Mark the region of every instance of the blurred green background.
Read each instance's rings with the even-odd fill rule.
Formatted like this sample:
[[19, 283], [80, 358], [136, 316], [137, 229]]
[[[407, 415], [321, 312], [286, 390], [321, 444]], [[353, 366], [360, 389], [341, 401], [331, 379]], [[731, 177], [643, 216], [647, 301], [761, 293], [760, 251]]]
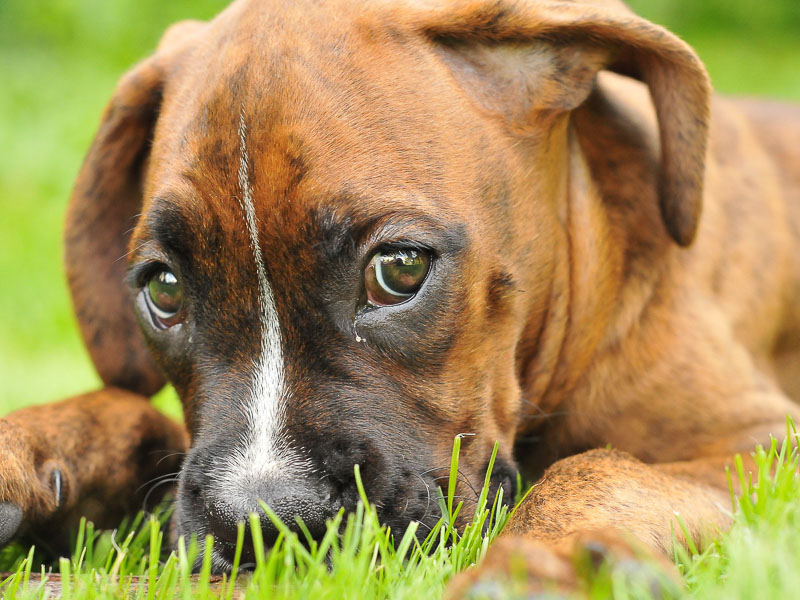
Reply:
[[[66, 203], [75, 174], [94, 133], [102, 109], [120, 73], [152, 50], [165, 26], [181, 18], [210, 18], [227, 3], [221, 0], [0, 0], [0, 276], [0, 415], [27, 404], [45, 402], [95, 387], [98, 381], [80, 341], [72, 316], [61, 267], [61, 228]], [[694, 45], [709, 68], [716, 88], [722, 92], [753, 94], [800, 100], [800, 0], [636, 0], [629, 2], [637, 12], [669, 27]], [[162, 394], [160, 404], [175, 413], [174, 399]]]

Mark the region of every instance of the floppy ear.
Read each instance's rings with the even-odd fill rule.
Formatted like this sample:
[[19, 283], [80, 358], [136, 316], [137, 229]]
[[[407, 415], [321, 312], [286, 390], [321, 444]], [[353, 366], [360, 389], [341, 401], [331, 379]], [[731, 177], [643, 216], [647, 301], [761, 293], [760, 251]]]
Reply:
[[142, 206], [142, 178], [167, 72], [190, 35], [203, 24], [194, 22], [185, 22], [172, 27], [165, 35], [156, 54], [135, 67], [121, 79], [102, 117], [99, 129], [80, 170], [67, 212], [65, 235], [65, 259], [67, 276], [76, 315], [83, 338], [98, 372], [105, 384], [122, 387], [146, 395], [152, 395], [164, 385], [165, 378], [151, 359], [134, 313], [133, 305], [126, 282], [128, 244]]
[[432, 11], [422, 17], [421, 28], [435, 41], [437, 49], [457, 79], [485, 109], [498, 111], [519, 126], [543, 111], [568, 111], [580, 105], [592, 90], [598, 70], [608, 69], [640, 79], [648, 85], [660, 128], [661, 158], [658, 195], [662, 219], [671, 237], [682, 246], [688, 246], [694, 239], [701, 210], [710, 99], [710, 84], [704, 67], [690, 47], [668, 31], [637, 16], [616, 0], [535, 1], [503, 0], [495, 1], [480, 0], [466, 3], [456, 11]]

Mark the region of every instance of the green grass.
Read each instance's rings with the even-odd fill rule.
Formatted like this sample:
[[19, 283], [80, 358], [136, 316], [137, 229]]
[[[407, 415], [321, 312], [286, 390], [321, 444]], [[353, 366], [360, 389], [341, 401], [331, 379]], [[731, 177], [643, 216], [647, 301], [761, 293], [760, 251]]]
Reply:
[[[104, 106], [120, 73], [152, 50], [165, 26], [181, 18], [209, 18], [226, 4], [225, 0], [46, 0], [0, 0], [0, 275], [0, 415], [25, 405], [50, 401], [96, 387], [99, 383], [80, 341], [71, 312], [61, 265], [61, 224], [71, 185]], [[373, 511], [366, 503], [358, 515], [340, 517], [349, 523], [342, 538], [331, 539], [331, 569], [320, 568], [321, 549], [311, 552], [289, 535], [244, 584], [250, 596], [269, 591], [290, 598], [439, 597], [447, 579], [484, 552], [488, 538], [464, 531], [454, 546], [441, 543], [441, 534], [453, 541], [444, 521], [426, 549], [412, 541], [405, 556], [389, 544], [387, 533], [378, 526]], [[631, 0], [635, 10], [677, 31], [700, 52], [719, 91], [800, 100], [800, 2], [788, 0], [755, 3], [749, 0]], [[794, 597], [800, 586], [800, 485], [794, 474], [798, 456], [793, 451], [773, 476], [762, 474], [737, 504], [734, 528], [697, 557], [678, 552], [677, 559], [688, 587], [680, 595], [702, 598], [741, 598]], [[85, 526], [77, 535], [71, 560], [54, 563], [54, 572], [69, 572], [67, 595], [72, 598], [124, 598], [132, 575], [143, 576], [156, 586], [135, 589], [132, 595], [146, 598], [160, 586], [180, 597], [225, 597], [225, 592], [188, 578], [196, 548], [170, 554], [157, 522], [141, 517], [112, 533]], [[0, 570], [19, 571], [0, 592], [0, 598], [41, 598], [45, 592], [24, 584], [26, 568], [38, 573], [47, 553], [16, 545], [0, 550]], [[622, 599], [636, 593], [619, 572], [595, 580], [594, 595], [601, 598], [607, 590]], [[159, 397], [158, 405], [174, 415], [180, 413], [174, 395], [169, 390]], [[778, 447], [756, 456], [762, 468], [780, 458]], [[503, 518], [488, 507], [495, 520], [494, 536]]]
[[[70, 558], [61, 558], [51, 570], [60, 576], [61, 597], [76, 600], [107, 598], [135, 599], [167, 598], [226, 599], [234, 597], [291, 599], [440, 598], [449, 578], [479, 561], [512, 513], [502, 502], [502, 493], [492, 500], [488, 493], [493, 454], [472, 520], [460, 532], [455, 523], [465, 504], [454, 499], [460, 439], [455, 439], [448, 490], [438, 493], [443, 516], [422, 541], [414, 524], [397, 539], [380, 522], [375, 508], [369, 502], [355, 467], [361, 500], [355, 513], [340, 512], [328, 522], [327, 534], [320, 540], [292, 532], [265, 505], [261, 505], [280, 532], [274, 548], [265, 551], [255, 515], [251, 516], [256, 565], [252, 572], [238, 577], [245, 526], [241, 525], [232, 576], [214, 577], [210, 574], [211, 537], [200, 541], [179, 539], [176, 551], [166, 548], [164, 528], [168, 510], [147, 518], [143, 514], [114, 532], [96, 532], [90, 523], [82, 522]], [[748, 599], [794, 597], [800, 586], [800, 509], [799, 457], [796, 431], [790, 431], [782, 445], [774, 441], [769, 449], [758, 447], [754, 453], [757, 473], [746, 473], [740, 465], [734, 474], [745, 493], [732, 499], [733, 527], [701, 552], [692, 544], [687, 548], [675, 543], [674, 560], [685, 579], [683, 588], [665, 583], [659, 592], [666, 598]], [[670, 580], [654, 566], [632, 572], [627, 563], [605, 565], [583, 580], [583, 590], [589, 598], [651, 598], [652, 582]], [[45, 585], [48, 575], [35, 550], [13, 546], [0, 553], [0, 570], [12, 571], [0, 584], [0, 596], [9, 600], [41, 600], [52, 591]], [[522, 582], [511, 579], [491, 595], [491, 600], [520, 598], [515, 591]]]
[[[81, 523], [71, 559], [60, 559], [54, 570], [60, 574], [64, 598], [157, 598], [230, 598], [234, 583], [247, 598], [262, 597], [267, 591], [272, 598], [432, 598], [440, 596], [446, 582], [453, 574], [476, 562], [486, 551], [489, 542], [496, 537], [508, 518], [508, 507], [502, 503], [502, 492], [494, 498], [489, 497], [489, 475], [498, 449], [493, 453], [477, 506], [469, 524], [460, 532], [454, 524], [464, 508], [463, 501], [454, 501], [460, 438], [455, 439], [449, 489], [439, 495], [440, 508], [445, 515], [421, 541], [417, 536], [418, 524], [413, 524], [397, 539], [380, 523], [374, 506], [369, 503], [356, 466], [355, 476], [362, 499], [355, 512], [348, 514], [341, 511], [329, 522], [326, 535], [320, 541], [292, 532], [263, 504], [264, 509], [280, 531], [276, 545], [266, 553], [257, 522], [253, 530], [256, 565], [251, 575], [236, 580], [239, 560], [235, 560], [232, 576], [221, 582], [210, 582], [210, 537], [199, 542], [180, 540], [176, 551], [165, 552], [163, 525], [167, 513], [145, 519], [141, 514], [129, 525], [116, 532], [96, 532], [91, 524]], [[41, 570], [32, 548], [23, 559], [14, 550], [0, 554], [0, 570], [9, 569], [14, 572], [0, 587], [0, 596], [8, 599], [43, 598], [46, 590], [41, 583], [31, 584], [30, 574]], [[240, 525], [237, 553], [241, 551], [245, 528]], [[192, 579], [192, 566], [198, 564], [200, 573]], [[206, 553], [198, 552], [198, 545], [206, 547]]]

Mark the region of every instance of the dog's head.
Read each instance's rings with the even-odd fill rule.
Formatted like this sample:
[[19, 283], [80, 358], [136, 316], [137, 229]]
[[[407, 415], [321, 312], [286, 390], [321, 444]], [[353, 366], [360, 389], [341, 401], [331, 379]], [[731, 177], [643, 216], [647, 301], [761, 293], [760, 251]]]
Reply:
[[66, 240], [68, 277], [84, 337], [103, 381], [150, 395], [170, 380], [182, 399], [193, 443], [180, 478], [176, 519], [180, 533], [213, 533], [219, 541], [215, 565], [224, 569], [237, 524], [263, 500], [291, 524], [298, 514], [315, 534], [340, 506], [353, 507], [357, 498], [352, 466], [359, 464], [368, 495], [396, 531], [414, 519], [429, 525], [439, 517], [433, 491], [446, 474], [454, 435], [465, 433], [458, 495], [470, 496], [480, 484], [495, 440], [501, 445], [494, 481], [510, 498], [515, 470], [512, 449], [524, 409], [523, 380], [538, 377], [528, 365], [547, 370], [540, 341], [546, 329], [563, 325], [567, 315], [549, 311], [566, 241], [571, 112], [590, 96], [600, 69], [613, 67], [636, 73], [650, 86], [661, 131], [660, 186], [649, 195], [659, 199], [666, 231], [682, 245], [691, 242], [699, 212], [708, 89], [701, 65], [683, 42], [610, 2], [465, 2], [452, 5], [276, 2], [238, 1], [211, 23], [180, 23], [166, 34], [157, 52], [121, 79], [79, 176], [68, 216]]

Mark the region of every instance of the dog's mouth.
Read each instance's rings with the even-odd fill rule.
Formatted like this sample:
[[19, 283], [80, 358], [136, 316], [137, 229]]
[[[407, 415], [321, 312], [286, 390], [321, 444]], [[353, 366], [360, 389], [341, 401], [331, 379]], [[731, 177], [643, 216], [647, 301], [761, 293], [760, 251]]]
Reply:
[[[266, 549], [274, 547], [283, 529], [295, 535], [298, 542], [307, 549], [311, 549], [312, 541], [320, 542], [328, 530], [330, 520], [334, 518], [339, 509], [332, 505], [308, 505], [294, 508], [298, 513], [294, 521], [280, 519], [281, 526], [276, 525], [262, 510], [252, 513], [253, 517], [237, 522], [235, 530], [230, 528], [226, 522], [219, 523], [211, 511], [202, 516], [210, 525], [209, 533], [214, 537], [211, 558], [212, 570], [217, 573], [231, 572], [238, 550], [239, 556], [239, 569], [245, 571], [254, 569], [257, 563], [256, 550], [257, 545], [254, 541], [252, 532], [253, 518], [259, 519], [259, 545]], [[276, 511], [270, 508], [274, 516]]]
[[[196, 535], [201, 545], [206, 535], [213, 536], [212, 567], [216, 573], [231, 570], [237, 550], [241, 552], [241, 565], [255, 563], [253, 533], [250, 529], [252, 515], [257, 515], [258, 534], [265, 549], [273, 548], [282, 532], [307, 546], [321, 542], [330, 530], [332, 520], [342, 528], [350, 521], [364, 495], [382, 525], [388, 526], [395, 541], [402, 539], [411, 523], [416, 522], [416, 538], [422, 543], [443, 516], [441, 498], [448, 496], [451, 471], [450, 451], [410, 440], [380, 436], [356, 436], [351, 432], [326, 431], [275, 454], [280, 460], [251, 460], [259, 455], [238, 452], [228, 438], [217, 431], [214, 436], [198, 436], [184, 463], [179, 479], [172, 531], [186, 538]], [[456, 525], [460, 530], [474, 514], [492, 454], [491, 448], [473, 438], [469, 447], [462, 450], [453, 493], [454, 506], [463, 503]], [[517, 469], [511, 460], [498, 455], [493, 463], [487, 499], [490, 507], [499, 489], [504, 487], [503, 502], [513, 501]], [[237, 545], [242, 522], [245, 526], [242, 546]], [[297, 429], [291, 439], [299, 439]]]
[[[196, 534], [202, 546], [202, 537], [209, 534], [214, 537], [211, 558], [212, 571], [219, 573], [231, 571], [238, 549], [240, 553], [239, 567], [246, 570], [256, 565], [256, 554], [251, 527], [254, 514], [258, 520], [260, 543], [266, 549], [273, 548], [283, 530], [309, 549], [313, 540], [319, 543], [334, 524], [339, 523], [338, 535], [342, 533], [348, 521], [347, 514], [356, 511], [360, 497], [354, 476], [346, 481], [318, 475], [295, 478], [276, 486], [260, 486], [263, 491], [269, 489], [273, 492], [264, 500], [251, 490], [252, 503], [231, 493], [221, 493], [210, 483], [199, 485], [190, 468], [183, 471], [180, 479], [173, 528], [178, 535], [189, 537]], [[396, 540], [401, 539], [411, 522], [417, 522], [416, 534], [421, 543], [442, 517], [437, 488], [447, 489], [446, 469], [434, 469], [421, 472], [407, 471], [392, 480], [370, 477], [364, 484], [368, 500], [376, 512], [381, 524], [389, 526]], [[242, 546], [237, 549], [240, 533], [243, 524]], [[341, 510], [345, 513], [341, 519], [334, 519]], [[269, 507], [270, 515], [266, 514], [263, 505]], [[281, 525], [275, 524], [274, 519], [280, 520]]]

